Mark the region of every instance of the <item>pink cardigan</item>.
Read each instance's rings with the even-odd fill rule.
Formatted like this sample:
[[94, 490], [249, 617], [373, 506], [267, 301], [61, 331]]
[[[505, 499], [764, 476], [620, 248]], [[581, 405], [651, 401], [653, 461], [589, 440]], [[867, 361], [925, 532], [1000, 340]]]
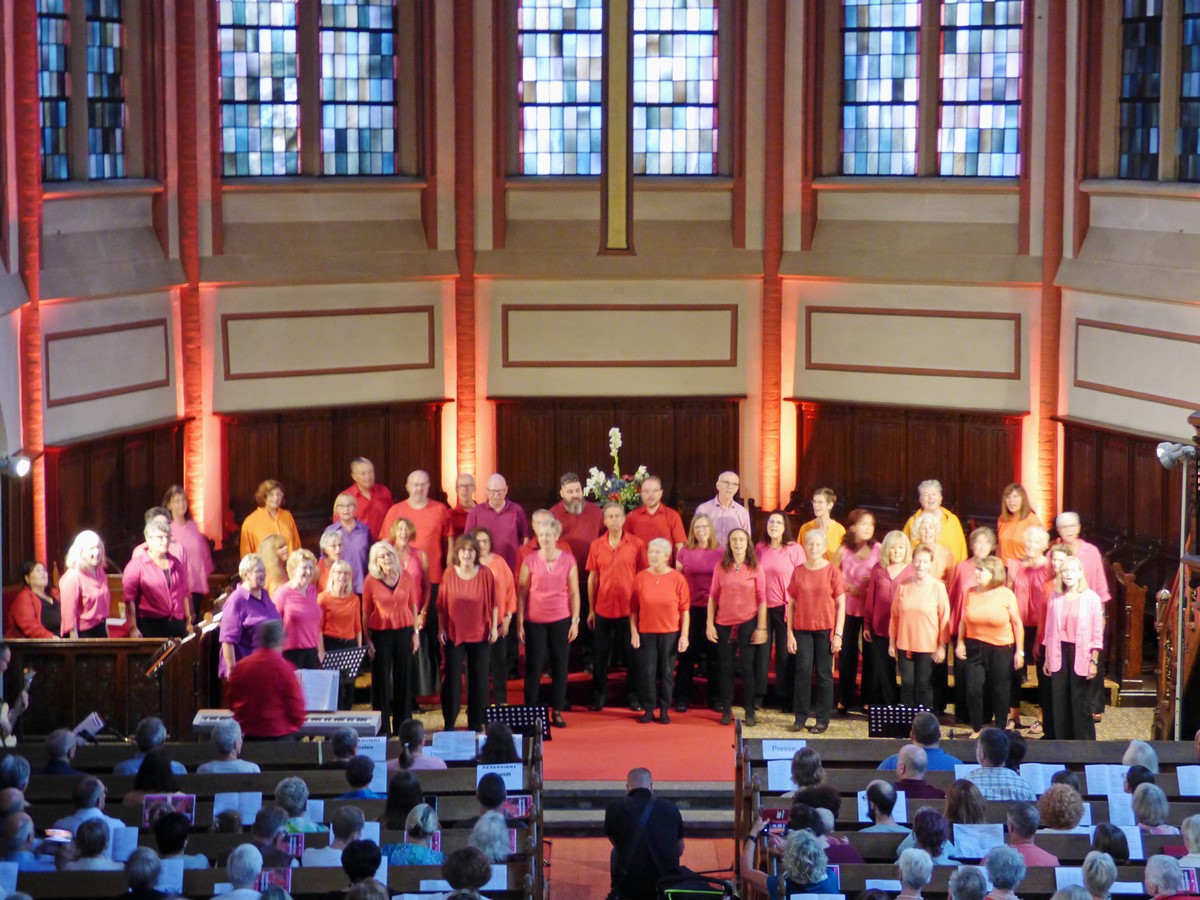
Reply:
[[[1098, 594], [1089, 588], [1079, 596], [1078, 621], [1074, 662], [1074, 672], [1081, 677], [1088, 678], [1091, 652], [1103, 650], [1104, 614], [1103, 604]], [[1059, 631], [1057, 608], [1064, 595], [1055, 591], [1046, 602], [1044, 613], [1044, 627], [1042, 642], [1046, 649], [1045, 671], [1056, 674], [1062, 667], [1062, 644], [1066, 636]]]

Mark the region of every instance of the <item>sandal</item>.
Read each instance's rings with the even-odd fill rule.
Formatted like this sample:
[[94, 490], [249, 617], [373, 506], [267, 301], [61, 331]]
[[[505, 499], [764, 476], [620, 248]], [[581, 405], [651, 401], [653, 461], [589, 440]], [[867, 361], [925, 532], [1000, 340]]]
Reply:
[[1033, 737], [1041, 737], [1044, 733], [1042, 722], [1040, 720], [1033, 723], [1028, 730], [1028, 736]]
[[1011, 718], [1008, 723], [1007, 728], [1011, 730], [1021, 730], [1023, 727], [1019, 718]]

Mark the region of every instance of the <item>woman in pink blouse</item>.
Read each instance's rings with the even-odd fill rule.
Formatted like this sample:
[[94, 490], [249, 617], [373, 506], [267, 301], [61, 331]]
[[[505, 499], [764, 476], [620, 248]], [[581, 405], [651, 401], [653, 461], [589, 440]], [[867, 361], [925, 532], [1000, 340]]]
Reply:
[[287, 562], [288, 581], [280, 587], [272, 598], [285, 624], [284, 657], [299, 669], [319, 669], [325, 654], [324, 639], [321, 627], [322, 614], [318, 599], [318, 590], [313, 582], [316, 566], [316, 556], [304, 548], [291, 553]]
[[1062, 563], [1056, 588], [1048, 598], [1038, 631], [1037, 643], [1044, 653], [1043, 673], [1050, 679], [1050, 716], [1054, 738], [1060, 740], [1096, 740], [1091, 705], [1091, 682], [1097, 675], [1099, 655], [1103, 648], [1104, 616], [1103, 604], [1098, 594], [1087, 585], [1080, 559], [1068, 556]]
[[188, 588], [192, 595], [192, 609], [198, 611], [202, 599], [209, 594], [209, 577], [215, 569], [208, 540], [201, 532], [190, 514], [187, 496], [182, 486], [172, 485], [164, 494], [162, 506], [171, 512], [171, 536], [185, 550]]
[[580, 600], [575, 554], [557, 547], [563, 528], [558, 520], [551, 518], [539, 526], [537, 534], [540, 549], [527, 555], [521, 565], [518, 582], [517, 634], [520, 641], [526, 645], [526, 669], [523, 701], [528, 705], [537, 704], [543, 664], [549, 655], [552, 681], [552, 724], [557, 727], [567, 727], [561, 712], [566, 708], [569, 645], [578, 635]]
[[768, 636], [764, 575], [758, 563], [747, 530], [736, 528], [730, 532], [722, 560], [714, 571], [710, 586], [706, 623], [706, 638], [717, 645], [719, 668], [719, 699], [722, 714], [721, 725], [729, 725], [732, 720], [732, 708], [735, 644], [740, 655], [743, 678], [743, 699], [746, 725], [752, 727], [757, 724], [755, 712], [757, 655]]
[[[1049, 543], [1049, 533], [1038, 525], [1026, 529], [1023, 535], [1023, 553], [1021, 558], [1010, 560], [1007, 565], [1008, 577], [1017, 600], [1019, 613], [1024, 626], [1023, 646], [1026, 660], [1033, 660], [1038, 624], [1044, 612], [1044, 585], [1050, 579], [1051, 566], [1046, 554]], [[1039, 704], [1036, 709], [1036, 720], [1028, 731], [1031, 736], [1043, 736], [1043, 708], [1047, 701], [1048, 682], [1039, 675], [1037, 666], [1033, 666], [1033, 676], [1038, 689]], [[1023, 667], [1014, 671], [1011, 698], [1014, 705], [1009, 711], [1010, 725], [1019, 728], [1021, 724], [1019, 700], [1027, 669]]]
[[686, 652], [679, 654], [675, 684], [675, 711], [686, 712], [693, 697], [694, 671], [699, 667], [708, 687], [709, 705], [716, 706], [714, 646], [705, 637], [706, 613], [713, 572], [722, 558], [723, 549], [717, 544], [711, 520], [702, 513], [693, 518], [686, 544], [676, 553], [676, 566], [687, 582], [691, 598], [689, 643]]
[[896, 530], [888, 533], [881, 544], [879, 561], [871, 573], [864, 602], [863, 623], [864, 654], [871, 659], [870, 680], [866, 677], [867, 668], [864, 663], [863, 695], [865, 703], [872, 705], [894, 705], [897, 700], [895, 660], [888, 654], [888, 635], [892, 602], [898, 586], [914, 574], [911, 565], [911, 544], [904, 532]]
[[755, 554], [764, 577], [766, 602], [768, 615], [768, 640], [758, 651], [758, 669], [756, 673], [757, 706], [764, 707], [768, 686], [771, 653], [774, 646], [776, 681], [775, 692], [782, 709], [791, 711], [795, 670], [795, 657], [787, 652], [788, 630], [785, 620], [787, 589], [796, 568], [806, 561], [805, 550], [793, 539], [790, 525], [783, 511], [778, 509], [767, 517], [760, 540], [755, 547]]
[[[867, 590], [872, 574], [880, 559], [880, 544], [874, 540], [875, 518], [868, 510], [857, 508], [848, 513], [846, 534], [834, 557], [834, 562], [841, 570], [846, 592], [843, 640], [838, 662], [839, 698], [838, 713], [843, 716], [847, 710], [859, 706], [857, 687], [860, 649], [860, 636], [863, 630]], [[867, 685], [871, 679], [871, 659], [864, 649], [862, 656], [862, 681], [864, 698]]]
[[58, 582], [62, 606], [62, 636], [73, 638], [107, 638], [106, 621], [109, 615], [111, 597], [104, 568], [106, 560], [103, 542], [95, 532], [86, 529], [76, 537], [66, 557], [66, 570]]

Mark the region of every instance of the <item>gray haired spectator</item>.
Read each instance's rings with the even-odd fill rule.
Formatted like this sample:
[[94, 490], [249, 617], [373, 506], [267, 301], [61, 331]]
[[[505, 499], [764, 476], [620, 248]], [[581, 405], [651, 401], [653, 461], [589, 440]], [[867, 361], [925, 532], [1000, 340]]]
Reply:
[[320, 825], [311, 821], [307, 815], [309, 792], [304, 780], [294, 775], [282, 780], [277, 784], [274, 795], [276, 804], [286, 812], [289, 818], [285, 828], [289, 833], [309, 833], [322, 832], [326, 830]]
[[991, 895], [996, 900], [1015, 900], [1015, 889], [1023, 880], [1027, 871], [1025, 862], [1020, 852], [1012, 847], [1000, 846], [989, 851], [983, 861], [989, 878], [995, 889]]
[[1039, 847], [1035, 844], [1034, 836], [1040, 826], [1040, 815], [1035, 804], [1027, 802], [1017, 802], [1009, 806], [1007, 818], [1007, 828], [1010, 835], [1009, 844], [1021, 854], [1027, 866], [1057, 866], [1059, 862], [1058, 858]]
[[217, 756], [215, 760], [204, 763], [197, 768], [197, 774], [243, 774], [260, 772], [260, 768], [256, 763], [240, 759], [243, 743], [243, 734], [239, 723], [233, 718], [220, 720], [214, 727], [210, 739]]
[[357, 754], [359, 736], [356, 731], [347, 727], [337, 729], [332, 735], [330, 741], [334, 758], [326, 763], [327, 768], [345, 768], [349, 760]]
[[256, 900], [261, 895], [253, 888], [263, 868], [263, 858], [258, 849], [251, 844], [241, 844], [231, 852], [227, 862], [226, 870], [233, 890], [223, 896], [232, 900]]
[[95, 819], [89, 819], [80, 824], [74, 834], [72, 845], [60, 859], [60, 869], [66, 871], [122, 870], [122, 865], [111, 860], [110, 841], [110, 830], [105, 822]]
[[480, 850], [491, 863], [504, 863], [510, 854], [510, 835], [504, 815], [499, 812], [491, 811], [481, 815], [472, 830], [467, 844]]
[[1117, 877], [1117, 866], [1109, 854], [1091, 850], [1086, 856], [1082, 865], [1082, 870], [1084, 886], [1093, 900], [1107, 900], [1111, 895], [1111, 888]]
[[0, 821], [14, 813], [23, 811], [29, 807], [21, 791], [14, 787], [0, 788]]
[[1088, 892], [1087, 888], [1081, 885], [1071, 885], [1057, 891], [1051, 896], [1051, 900], [1091, 900], [1091, 896]]
[[1181, 867], [1200, 867], [1200, 814], [1186, 817], [1181, 824], [1181, 833], [1188, 853], [1179, 860]]
[[162, 866], [159, 856], [151, 847], [136, 847], [124, 865], [125, 877], [130, 896], [139, 900], [167, 896], [158, 892], [155, 887], [161, 875]]
[[[113, 770], [115, 775], [133, 775], [137, 773], [143, 759], [147, 753], [163, 745], [167, 738], [167, 728], [159, 717], [149, 716], [142, 719], [135, 728], [134, 739], [138, 751], [132, 758], [118, 763]], [[180, 763], [171, 761], [171, 770], [178, 775], [186, 774], [186, 768]]]
[[1143, 766], [1156, 775], [1160, 773], [1159, 762], [1156, 751], [1149, 743], [1139, 740], [1131, 740], [1122, 757], [1121, 764], [1127, 767], [1137, 765]]
[[988, 893], [987, 880], [982, 870], [975, 866], [961, 866], [954, 871], [949, 880], [949, 900], [982, 900]]
[[1158, 854], [1148, 857], [1144, 871], [1144, 887], [1148, 896], [1154, 898], [1185, 891], [1186, 882], [1181, 867], [1176, 859], [1167, 855]]
[[56, 729], [46, 737], [47, 763], [39, 770], [39, 774], [50, 775], [83, 775], [84, 773], [74, 768], [71, 764], [75, 754], [77, 742], [74, 733], [66, 729]]
[[31, 768], [27, 759], [22, 755], [11, 753], [0, 760], [0, 788], [15, 788], [23, 792], [27, 789], [31, 772]]
[[902, 895], [910, 897], [919, 897], [923, 888], [930, 883], [932, 878], [933, 864], [931, 857], [926, 851], [916, 848], [908, 848], [901, 853], [897, 863], [899, 878], [902, 888]]
[[106, 799], [106, 790], [104, 785], [97, 777], [85, 776], [77, 782], [72, 792], [72, 797], [75, 807], [74, 813], [55, 822], [54, 827], [66, 830], [74, 834], [84, 821], [99, 820], [105, 823], [110, 831], [125, 827], [125, 823], [119, 819], [107, 816], [103, 811]]
[[1139, 829], [1148, 834], [1178, 834], [1180, 829], [1166, 823], [1169, 813], [1169, 805], [1165, 792], [1155, 784], [1142, 783], [1134, 791], [1132, 797], [1132, 807]]

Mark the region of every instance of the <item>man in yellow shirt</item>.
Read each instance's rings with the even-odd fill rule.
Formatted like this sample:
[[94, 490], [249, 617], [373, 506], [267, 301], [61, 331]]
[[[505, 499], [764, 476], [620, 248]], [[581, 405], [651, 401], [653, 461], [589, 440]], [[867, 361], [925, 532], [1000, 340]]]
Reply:
[[829, 562], [833, 562], [837, 550], [845, 536], [845, 528], [830, 517], [837, 499], [836, 493], [829, 488], [820, 488], [815, 491], [811, 501], [815, 518], [800, 527], [797, 542], [803, 546], [806, 534], [818, 528], [826, 532], [826, 550], [824, 556]]
[[918, 485], [920, 508], [905, 522], [904, 531], [914, 545], [919, 542], [916, 527], [916, 520], [923, 513], [927, 512], [941, 517], [942, 526], [938, 542], [954, 553], [955, 563], [964, 561], [968, 555], [967, 545], [961, 523], [957, 516], [942, 506], [943, 492], [940, 482], [936, 480], [925, 480]]

